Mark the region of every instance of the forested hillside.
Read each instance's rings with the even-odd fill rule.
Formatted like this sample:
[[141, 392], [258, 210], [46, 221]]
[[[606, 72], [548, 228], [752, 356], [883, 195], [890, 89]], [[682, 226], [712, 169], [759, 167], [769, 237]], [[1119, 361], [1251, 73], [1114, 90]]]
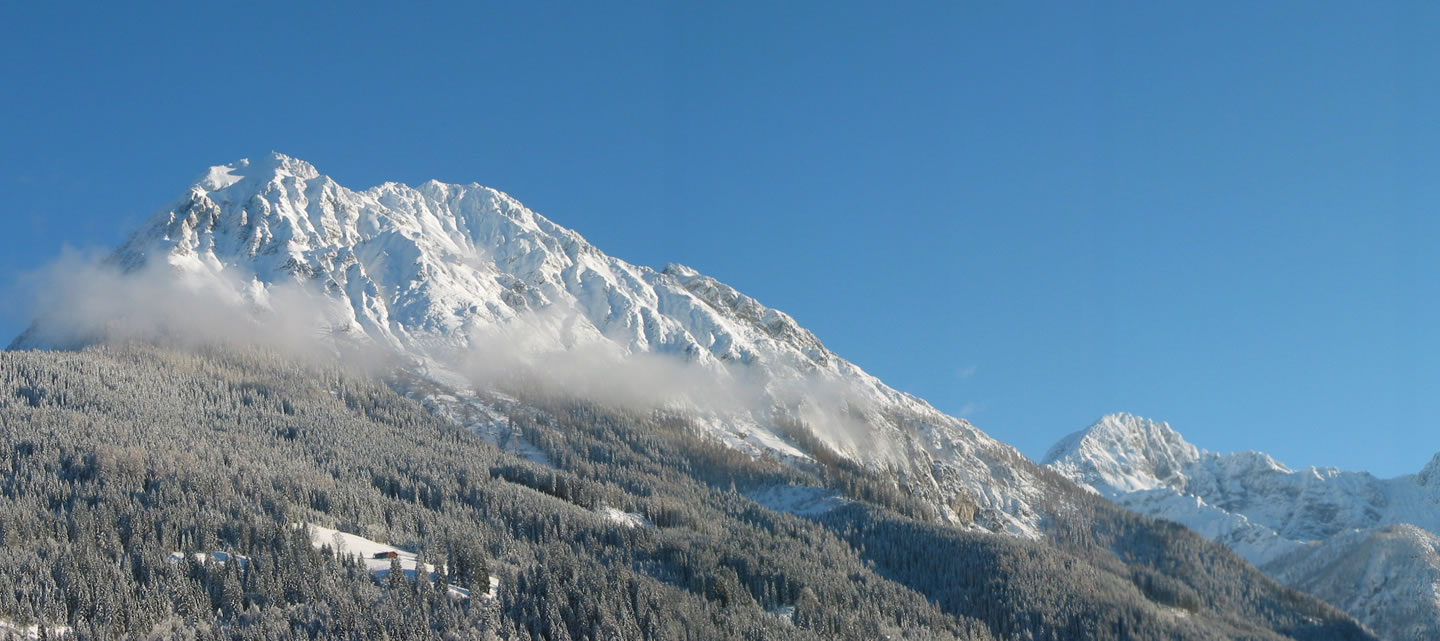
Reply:
[[[684, 415], [615, 411], [562, 398], [523, 395], [507, 406], [511, 428], [542, 451], [548, 465], [514, 457], [376, 382], [254, 351], [182, 353], [142, 345], [67, 352], [0, 352], [0, 566], [0, 617], [14, 624], [67, 625], [75, 638], [406, 639], [1076, 639], [1372, 639], [1337, 610], [1271, 582], [1231, 553], [1176, 526], [1128, 514], [1049, 473], [1051, 521], [1043, 541], [1024, 541], [941, 525], [925, 502], [913, 500], [892, 477], [827, 456], [810, 442], [816, 463], [797, 466], [743, 454], [693, 430]], [[501, 579], [496, 598], [454, 598], [437, 582], [374, 577], [352, 559], [315, 547], [300, 522], [339, 529], [417, 552], [422, 560], [451, 569], [437, 580], [472, 587], [490, 573]], [[826, 488], [859, 500], [810, 518], [777, 512], [746, 497], [777, 485]], [[246, 564], [195, 560], [195, 551], [245, 555]], [[809, 427], [797, 421], [788, 429], [801, 444]]]

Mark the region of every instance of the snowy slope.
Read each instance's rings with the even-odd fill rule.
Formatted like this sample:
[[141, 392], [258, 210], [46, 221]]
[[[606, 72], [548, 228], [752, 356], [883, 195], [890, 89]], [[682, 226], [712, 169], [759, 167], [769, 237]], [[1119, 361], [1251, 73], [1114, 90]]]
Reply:
[[[498, 434], [479, 398], [495, 398], [494, 379], [527, 375], [565, 386], [572, 392], [618, 403], [661, 405], [689, 410], [717, 438], [745, 451], [793, 459], [807, 456], [775, 427], [782, 419], [800, 419], [839, 454], [903, 477], [910, 488], [947, 510], [962, 494], [975, 502], [981, 528], [1038, 537], [1040, 486], [1022, 455], [971, 426], [891, 388], [833, 353], [792, 318], [686, 266], [670, 265], [659, 271], [609, 257], [577, 234], [527, 209], [507, 194], [476, 184], [385, 184], [360, 191], [345, 188], [301, 160], [274, 155], [212, 168], [119, 247], [109, 261], [130, 274], [153, 273], [158, 265], [193, 287], [221, 290], [241, 308], [280, 310], [296, 307], [295, 290], [322, 302], [323, 338], [377, 346], [408, 359], [415, 373], [450, 390], [427, 399], [437, 410], [475, 419], [481, 433]], [[11, 348], [61, 344], [73, 328], [41, 318]]]
[[[396, 547], [377, 542], [361, 536], [311, 524], [297, 525], [308, 529], [313, 547], [318, 549], [329, 546], [337, 555], [358, 557], [370, 573], [382, 579], [391, 572], [391, 559], [382, 555], [393, 553], [406, 577], [415, 581], [422, 569], [426, 578], [432, 582], [436, 580], [436, 567], [429, 563], [421, 564], [416, 554]], [[468, 599], [471, 595], [471, 589], [450, 584], [447, 591], [456, 598]], [[494, 599], [499, 578], [490, 575], [489, 587], [483, 596]]]
[[1294, 471], [1259, 451], [1217, 455], [1194, 447], [1165, 423], [1117, 413], [1061, 440], [1044, 456], [1043, 463], [1133, 511], [1181, 523], [1233, 549], [1282, 582], [1324, 597], [1389, 638], [1440, 639], [1440, 577], [1435, 560], [1435, 532], [1440, 531], [1440, 453], [1418, 474], [1382, 480], [1367, 473], [1312, 467]]
[[55, 626], [47, 626], [43, 633], [39, 624], [23, 625], [18, 625], [6, 620], [0, 619], [0, 639], [20, 641], [38, 641], [42, 639], [63, 639], [71, 637], [72, 628], [63, 625]]
[[1437, 624], [1437, 609], [1440, 605], [1440, 537], [1412, 525], [1389, 525], [1378, 528], [1346, 532], [1305, 547], [1276, 561], [1267, 570], [1279, 581], [1315, 595], [1370, 623], [1372, 628], [1385, 631], [1388, 639], [1440, 639], [1440, 628]]

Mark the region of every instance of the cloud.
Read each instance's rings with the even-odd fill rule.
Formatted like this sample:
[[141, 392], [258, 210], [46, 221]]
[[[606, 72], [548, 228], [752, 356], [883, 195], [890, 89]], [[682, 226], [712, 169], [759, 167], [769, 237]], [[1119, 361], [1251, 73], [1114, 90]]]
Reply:
[[76, 348], [90, 343], [139, 341], [188, 348], [210, 345], [254, 345], [305, 358], [333, 358], [341, 352], [355, 355], [355, 345], [343, 349], [333, 336], [334, 328], [349, 325], [347, 310], [338, 301], [313, 293], [300, 284], [261, 285], [253, 280], [246, 282], [222, 272], [176, 268], [168, 264], [151, 264], [127, 273], [100, 259], [98, 254], [65, 248], [58, 259], [40, 270], [21, 276], [18, 288], [32, 322], [15, 347]]
[[749, 407], [747, 384], [735, 369], [715, 363], [708, 366], [673, 355], [643, 352], [631, 353], [607, 338], [577, 311], [558, 304], [544, 309], [525, 313], [506, 321], [477, 328], [468, 335], [468, 347], [454, 357], [457, 368], [480, 387], [525, 388], [572, 396], [615, 407], [638, 410], [667, 407], [731, 413]]
[[476, 387], [555, 394], [631, 411], [646, 411], [657, 408], [678, 409], [732, 423], [737, 416], [746, 416], [756, 423], [773, 426], [780, 417], [800, 420], [831, 448], [868, 459], [888, 458], [896, 449], [876, 426], [889, 420], [853, 382], [817, 370], [803, 375], [799, 366], [764, 367], [722, 361], [707, 354], [631, 352], [604, 336], [583, 314], [561, 303], [471, 331], [467, 348], [454, 359], [458, 371], [469, 377]]
[[[892, 420], [857, 383], [807, 362], [773, 362], [755, 366], [723, 361], [706, 352], [658, 353], [626, 349], [624, 340], [610, 340], [580, 310], [560, 303], [471, 329], [462, 347], [443, 353], [432, 348], [427, 354], [468, 378], [476, 388], [563, 395], [623, 410], [679, 409], [726, 424], [755, 423], [774, 426], [781, 417], [801, 420], [830, 448], [869, 460], [888, 459], [899, 450], [879, 428]], [[17, 346], [74, 348], [93, 343], [139, 341], [183, 348], [223, 345], [258, 346], [303, 359], [342, 363], [367, 373], [383, 372], [400, 364], [405, 355], [369, 339], [346, 304], [303, 283], [266, 283], [196, 264], [182, 269], [162, 262], [124, 273], [95, 254], [66, 249], [55, 262], [21, 280], [33, 325]]]

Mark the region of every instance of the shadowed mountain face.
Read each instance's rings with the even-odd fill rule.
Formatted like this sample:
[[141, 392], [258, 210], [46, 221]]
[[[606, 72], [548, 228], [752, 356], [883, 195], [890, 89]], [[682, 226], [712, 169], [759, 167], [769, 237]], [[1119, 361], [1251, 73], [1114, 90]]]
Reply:
[[1248, 452], [1220, 455], [1195, 448], [1166, 424], [1124, 414], [1105, 417], [1091, 427], [1066, 437], [1047, 454], [1043, 463], [1072, 479], [1139, 513], [1177, 522], [1228, 546], [1286, 584], [1315, 593], [1348, 611], [1387, 638], [1440, 638], [1440, 564], [1435, 551], [1436, 531], [1440, 529], [1440, 483], [1436, 483], [1440, 454], [1418, 474], [1380, 480], [1367, 473], [1324, 468], [1289, 469], [1263, 453]]

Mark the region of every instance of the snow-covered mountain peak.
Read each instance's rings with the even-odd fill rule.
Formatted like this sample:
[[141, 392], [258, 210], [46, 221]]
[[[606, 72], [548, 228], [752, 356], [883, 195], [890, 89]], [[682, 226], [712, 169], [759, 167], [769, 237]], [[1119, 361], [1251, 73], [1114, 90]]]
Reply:
[[[303, 161], [280, 154], [213, 167], [127, 239], [108, 261], [129, 276], [182, 279], [250, 310], [279, 310], [278, 300], [317, 308], [324, 316], [320, 329], [303, 329], [305, 340], [348, 338], [402, 356], [435, 382], [478, 381], [475, 389], [518, 374], [565, 387], [564, 391], [616, 403], [643, 402], [692, 411], [697, 425], [740, 450], [805, 458], [790, 430], [797, 420], [833, 452], [906, 479], [909, 488], [958, 515], [950, 506], [973, 502], [980, 527], [1038, 537], [1043, 483], [1017, 451], [910, 395], [895, 390], [830, 351], [794, 319], [695, 269], [673, 264], [661, 272], [606, 255], [574, 231], [550, 221], [501, 191], [481, 186], [428, 181], [415, 186], [390, 182], [358, 191], [344, 187]], [[13, 347], [66, 343], [48, 330], [61, 325], [40, 320]], [[187, 315], [166, 327], [195, 326]]]
[[1184, 486], [1186, 481], [1182, 471], [1186, 465], [1201, 458], [1203, 452], [1188, 442], [1166, 423], [1122, 413], [1105, 416], [1085, 429], [1065, 437], [1046, 454], [1042, 462], [1058, 469], [1069, 476], [1084, 479], [1103, 493], [1109, 490], [1125, 492]]
[[318, 170], [310, 163], [300, 159], [294, 158], [278, 152], [272, 152], [250, 163], [250, 167], [261, 174], [280, 175], [288, 175], [304, 180], [310, 180], [320, 177]]
[[275, 152], [271, 153], [256, 160], [243, 159], [230, 163], [209, 168], [207, 172], [194, 181], [196, 187], [205, 192], [212, 192], [227, 188], [244, 179], [263, 183], [287, 177], [309, 180], [317, 178], [321, 175], [311, 163]]

